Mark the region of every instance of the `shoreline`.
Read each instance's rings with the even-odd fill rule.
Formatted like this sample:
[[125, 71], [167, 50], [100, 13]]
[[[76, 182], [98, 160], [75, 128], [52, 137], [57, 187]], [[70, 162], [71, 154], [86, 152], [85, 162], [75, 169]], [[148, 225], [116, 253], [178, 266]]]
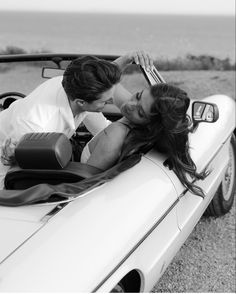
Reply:
[[[188, 70], [213, 70], [226, 71], [230, 70], [236, 71], [236, 62], [233, 62], [229, 57], [223, 58], [219, 58], [213, 55], [205, 54], [196, 55], [188, 53], [184, 56], [179, 56], [172, 58], [165, 57], [155, 58], [154, 63], [158, 70], [166, 71], [181, 70], [181, 71]], [[33, 54], [56, 53], [46, 49], [32, 50], [28, 51], [22, 47], [12, 46], [6, 46], [4, 49], [0, 48], [0, 58], [2, 54], [3, 55], [26, 54]], [[45, 62], [39, 62], [35, 63], [31, 62], [31, 64], [41, 66], [45, 64]], [[131, 73], [136, 71], [131, 69], [132, 67], [128, 67], [131, 68], [127, 70], [126, 73]], [[1, 62], [0, 64], [0, 72], [1, 70]], [[28, 61], [27, 65], [30, 63]]]

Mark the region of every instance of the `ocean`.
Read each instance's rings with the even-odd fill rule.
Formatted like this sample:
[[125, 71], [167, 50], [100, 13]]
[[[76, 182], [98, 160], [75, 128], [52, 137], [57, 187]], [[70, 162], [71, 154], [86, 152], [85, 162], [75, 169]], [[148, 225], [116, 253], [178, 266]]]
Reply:
[[150, 53], [153, 57], [166, 58], [184, 57], [187, 54], [199, 55], [204, 54], [210, 55], [221, 58], [230, 58], [230, 60], [235, 61], [235, 18], [231, 16], [198, 16], [164, 15], [98, 14], [66, 13], [12, 12], [6, 12], [0, 11], [0, 49], [4, 49], [7, 46], [15, 46], [20, 47], [28, 51], [47, 50], [54, 52], [62, 53], [115, 54], [120, 55], [138, 49], [143, 49]]

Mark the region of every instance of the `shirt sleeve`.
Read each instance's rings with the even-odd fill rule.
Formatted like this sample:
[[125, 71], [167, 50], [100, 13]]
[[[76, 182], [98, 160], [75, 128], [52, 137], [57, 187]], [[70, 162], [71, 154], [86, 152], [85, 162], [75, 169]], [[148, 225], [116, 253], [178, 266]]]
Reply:
[[95, 112], [88, 112], [86, 116], [83, 121], [84, 124], [90, 133], [94, 136], [101, 131], [107, 127], [111, 122], [110, 120], [106, 119], [104, 115], [100, 112], [101, 113]]

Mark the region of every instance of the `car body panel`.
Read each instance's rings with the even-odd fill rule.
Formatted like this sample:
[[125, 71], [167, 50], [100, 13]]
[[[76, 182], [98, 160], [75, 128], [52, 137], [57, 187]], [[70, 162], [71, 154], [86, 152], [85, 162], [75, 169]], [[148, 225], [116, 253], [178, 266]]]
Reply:
[[5, 237], [1, 239], [0, 262], [1, 262], [19, 246], [39, 229], [44, 223], [41, 221], [45, 215], [51, 211], [56, 205], [50, 205], [38, 207], [29, 206], [12, 208], [0, 206], [0, 235]]
[[206, 195], [204, 199], [196, 196], [189, 192], [189, 191], [181, 197], [178, 207], [177, 211], [179, 227], [182, 229], [186, 227], [192, 227], [191, 223], [197, 223], [202, 213], [203, 208], [208, 206], [208, 204], [214, 195], [216, 191], [220, 184], [223, 175], [228, 163], [229, 159], [228, 151], [229, 149], [229, 140], [222, 147], [220, 151], [217, 155], [212, 161], [209, 166], [209, 171], [212, 171], [204, 181], [198, 181], [195, 183], [202, 188]]
[[132, 253], [114, 272], [110, 273], [109, 279], [105, 280], [99, 288], [94, 290], [101, 292], [107, 292], [115, 286], [117, 282], [121, 280], [124, 276], [132, 270], [136, 270], [139, 274], [141, 279], [141, 292], [145, 292], [150, 291], [156, 282], [162, 275], [176, 253], [182, 244], [180, 241], [179, 245], [175, 247], [172, 246], [173, 242], [175, 245], [180, 235], [180, 232], [176, 222], [176, 209], [175, 207], [169, 211], [169, 212], [161, 222], [157, 222], [152, 228], [153, 230], [146, 235], [144, 239], [138, 245]]
[[[206, 192], [206, 196], [204, 199], [188, 192], [179, 197], [179, 201], [176, 202], [176, 205], [164, 219], [152, 232], [122, 266], [109, 280], [109, 282], [104, 284], [99, 290], [100, 291], [105, 292], [117, 283], [124, 276], [133, 269], [137, 269], [142, 280], [141, 287], [141, 291], [147, 292], [151, 290], [156, 282], [162, 275], [166, 268], [187, 238], [201, 217], [203, 212], [208, 205], [221, 181], [224, 170], [227, 165], [228, 156], [229, 139], [222, 147], [218, 155], [213, 158], [209, 168], [214, 168], [208, 179], [204, 181], [204, 185], [201, 184], [201, 180], [199, 183]], [[173, 224], [173, 217], [177, 213], [178, 224], [179, 232], [172, 227], [170, 232], [166, 230], [168, 221]], [[164, 242], [165, 246], [163, 246], [162, 241]]]
[[[0, 283], [0, 289], [18, 291], [31, 291], [35, 290], [40, 291], [90, 291], [97, 286], [98, 281], [104, 279], [104, 273], [109, 273], [133, 247], [137, 244], [142, 237], [176, 200], [177, 196], [173, 185], [163, 171], [158, 169], [154, 163], [144, 157], [141, 162], [135, 167], [135, 177], [133, 177], [133, 168], [121, 174], [110, 182], [89, 193], [86, 197], [80, 198], [69, 204], [54, 217], [39, 231], [22, 246], [14, 255], [9, 257], [2, 265], [0, 269], [0, 276], [7, 271], [8, 265], [20, 262], [20, 266], [11, 270]], [[31, 272], [30, 282], [27, 279], [27, 272]], [[177, 229], [177, 218], [174, 225]], [[58, 280], [60, 283], [54, 282]]]

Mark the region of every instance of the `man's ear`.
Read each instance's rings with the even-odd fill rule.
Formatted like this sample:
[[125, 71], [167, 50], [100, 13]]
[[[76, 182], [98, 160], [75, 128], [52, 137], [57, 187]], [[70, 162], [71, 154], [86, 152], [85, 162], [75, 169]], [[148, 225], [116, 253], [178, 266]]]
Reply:
[[77, 98], [79, 99], [75, 99], [74, 101], [77, 105], [78, 106], [81, 108], [85, 108], [84, 107], [86, 103], [84, 100]]

